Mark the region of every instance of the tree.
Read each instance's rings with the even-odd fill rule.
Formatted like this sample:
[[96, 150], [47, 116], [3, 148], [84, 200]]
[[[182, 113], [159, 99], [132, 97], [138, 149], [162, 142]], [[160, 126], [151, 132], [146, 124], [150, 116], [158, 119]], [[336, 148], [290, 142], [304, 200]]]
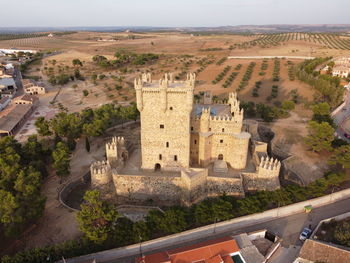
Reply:
[[220, 221], [227, 220], [231, 218], [232, 218], [232, 205], [231, 203], [220, 198], [217, 198], [212, 204], [212, 209], [213, 213], [212, 216], [214, 217], [214, 221]]
[[87, 191], [84, 196], [84, 202], [81, 206], [81, 211], [79, 211], [77, 215], [77, 219], [79, 226], [80, 230], [85, 234], [88, 239], [96, 243], [102, 243], [112, 236], [114, 232], [115, 228], [115, 224], [120, 216], [119, 215], [115, 207], [103, 200], [102, 200], [100, 192], [96, 190]]
[[332, 155], [329, 160], [329, 164], [330, 164], [334, 165], [339, 164], [345, 169], [346, 169], [350, 168], [350, 145], [343, 145], [335, 149]]
[[319, 103], [312, 106], [313, 115], [312, 120], [316, 121], [320, 123], [323, 122], [327, 122], [332, 126], [334, 125], [333, 118], [332, 120], [331, 114], [331, 110], [330, 105], [326, 102], [322, 103]]
[[51, 133], [50, 128], [49, 121], [45, 120], [45, 118], [44, 117], [40, 117], [35, 121], [35, 125], [37, 129], [39, 135], [44, 136], [48, 136], [52, 135], [52, 131]]
[[282, 104], [282, 109], [286, 110], [287, 111], [293, 110], [295, 107], [295, 103], [292, 101], [286, 100], [288, 101], [284, 101]]
[[68, 114], [65, 112], [59, 112], [61, 113], [56, 114], [54, 118], [50, 121], [50, 125], [52, 129], [58, 136], [67, 138], [76, 139], [80, 137], [82, 132], [82, 123], [80, 115], [78, 113], [74, 113]]
[[83, 63], [78, 59], [73, 59], [72, 62], [73, 66], [83, 66]]
[[313, 151], [319, 152], [323, 150], [328, 150], [328, 151], [332, 150], [332, 142], [334, 139], [334, 133], [335, 131], [333, 127], [327, 122], [323, 122], [319, 123], [315, 121], [310, 121], [308, 125], [309, 134], [305, 140], [306, 145], [310, 147]]
[[335, 240], [341, 244], [341, 245], [350, 246], [350, 222], [348, 221], [344, 221], [339, 223], [338, 223], [336, 227], [334, 232], [334, 236]]
[[159, 225], [159, 229], [165, 232], [165, 233], [169, 233], [171, 234], [180, 232], [186, 229], [187, 228], [187, 224], [185, 216], [185, 212], [182, 208], [178, 207], [170, 207], [172, 208], [167, 209], [164, 214], [162, 220], [160, 220]]
[[27, 143], [23, 146], [16, 141], [13, 137], [9, 136], [0, 139], [0, 236], [2, 231], [7, 235], [11, 235], [18, 234], [27, 222], [31, 220], [36, 219], [41, 216], [44, 208], [45, 198], [41, 195], [40, 191], [42, 180], [42, 175], [38, 168], [43, 155], [42, 146], [37, 140], [36, 136], [30, 137]]
[[53, 162], [53, 166], [56, 170], [56, 175], [57, 175], [61, 177], [69, 175], [70, 171], [70, 154], [68, 146], [64, 143], [62, 142], [58, 142], [55, 149], [52, 153]]
[[89, 152], [90, 152], [90, 145], [88, 137], [86, 135], [85, 139], [85, 143], [86, 151]]

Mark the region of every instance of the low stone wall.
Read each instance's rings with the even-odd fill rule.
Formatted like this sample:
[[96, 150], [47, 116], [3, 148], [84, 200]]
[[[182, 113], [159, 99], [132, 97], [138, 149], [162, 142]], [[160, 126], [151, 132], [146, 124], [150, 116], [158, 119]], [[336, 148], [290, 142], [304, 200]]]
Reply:
[[74, 181], [68, 182], [62, 189], [59, 193], [59, 201], [63, 206], [72, 211], [80, 211], [68, 205], [66, 201], [71, 192], [79, 186], [83, 184], [86, 184], [90, 179], [90, 173], [87, 173], [82, 177]]
[[[225, 233], [233, 229], [242, 228], [256, 224], [270, 221], [277, 218], [291, 215], [303, 212], [305, 205], [311, 205], [317, 207], [341, 200], [346, 199], [350, 197], [350, 189], [346, 189], [329, 195], [286, 206], [273, 209], [263, 212], [241, 217], [218, 223], [215, 226], [216, 233]], [[214, 224], [186, 231], [176, 234], [148, 241], [142, 243], [142, 250], [144, 253], [169, 246], [178, 245], [188, 242], [194, 241], [212, 235], [213, 232]], [[138, 244], [128, 246], [104, 251], [66, 260], [67, 263], [80, 263], [92, 261], [95, 259], [101, 263], [113, 260], [116, 261], [117, 259], [136, 255], [139, 253], [140, 245]]]

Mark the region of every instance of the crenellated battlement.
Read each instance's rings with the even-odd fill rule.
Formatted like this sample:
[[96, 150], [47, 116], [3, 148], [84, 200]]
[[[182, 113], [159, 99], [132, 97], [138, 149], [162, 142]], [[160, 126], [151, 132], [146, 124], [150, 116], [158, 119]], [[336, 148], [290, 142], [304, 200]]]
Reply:
[[109, 149], [117, 149], [115, 148], [119, 146], [123, 146], [125, 145], [125, 141], [124, 137], [121, 137], [117, 136], [119, 137], [113, 136], [115, 137], [112, 137], [111, 141], [106, 143], [106, 147]]
[[280, 160], [279, 162], [278, 160], [271, 157], [266, 156], [268, 157], [263, 156], [260, 161], [259, 168], [260, 170], [260, 168], [273, 171], [274, 170], [279, 170], [281, 166]]
[[178, 81], [174, 80], [172, 73], [166, 73], [162, 78], [157, 81], [152, 80], [152, 77], [150, 73], [143, 74], [134, 80], [134, 85], [136, 93], [137, 109], [142, 112], [146, 103], [150, 101], [146, 98], [158, 96], [159, 102], [159, 107], [162, 112], [166, 112], [168, 108], [169, 96], [174, 95], [180, 97], [187, 96], [182, 100], [187, 104], [185, 104], [187, 112], [192, 110], [193, 100], [193, 94], [195, 83], [196, 74], [187, 74], [186, 80], [182, 81]]
[[242, 115], [234, 116], [225, 115], [223, 116], [212, 116], [210, 117], [210, 121], [215, 122], [233, 122], [237, 123], [238, 122], [242, 122], [243, 120], [244, 119], [239, 117]]
[[101, 187], [109, 184], [112, 180], [111, 167], [110, 163], [107, 161], [95, 161], [97, 162], [93, 162], [90, 166], [91, 179], [91, 183], [93, 187]]
[[97, 162], [93, 162], [90, 167], [91, 173], [97, 175], [101, 175], [105, 174], [110, 171], [111, 167], [108, 161], [95, 161]]
[[182, 81], [183, 80], [175, 80], [173, 76], [173, 73], [165, 73], [163, 77], [157, 81], [154, 81], [152, 78], [151, 73], [144, 73], [139, 77], [134, 80], [134, 86], [136, 90], [141, 90], [139, 89], [148, 88], [143, 91], [152, 90], [152, 91], [156, 90], [160, 90], [166, 88], [188, 88], [193, 89], [195, 84], [196, 76], [194, 73], [187, 74], [186, 76], [186, 80]]

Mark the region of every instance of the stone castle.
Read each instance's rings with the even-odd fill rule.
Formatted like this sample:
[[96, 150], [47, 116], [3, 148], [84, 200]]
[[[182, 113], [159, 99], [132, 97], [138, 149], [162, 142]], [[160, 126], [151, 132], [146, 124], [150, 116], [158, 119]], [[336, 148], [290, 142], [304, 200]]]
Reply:
[[132, 142], [127, 142], [121, 137], [115, 137], [106, 144], [106, 160], [92, 163], [91, 168], [91, 179], [93, 187], [106, 191], [112, 192], [119, 202], [137, 203], [149, 200], [174, 203], [180, 202], [186, 205], [192, 204], [207, 197], [225, 194], [243, 197], [246, 191], [267, 190], [274, 190], [280, 188], [279, 177], [281, 164], [278, 160], [268, 156], [266, 143], [253, 140], [249, 131], [249, 125], [244, 125], [243, 112], [235, 93], [230, 93], [227, 103], [213, 104], [210, 92], [205, 93], [202, 103], [194, 103], [195, 74], [189, 74], [185, 81], [175, 81], [171, 74], [165, 74], [164, 78], [157, 81], [152, 80], [151, 74], [143, 74], [140, 78], [135, 80], [137, 107], [140, 113], [141, 131], [140, 130], [141, 142], [139, 146]]

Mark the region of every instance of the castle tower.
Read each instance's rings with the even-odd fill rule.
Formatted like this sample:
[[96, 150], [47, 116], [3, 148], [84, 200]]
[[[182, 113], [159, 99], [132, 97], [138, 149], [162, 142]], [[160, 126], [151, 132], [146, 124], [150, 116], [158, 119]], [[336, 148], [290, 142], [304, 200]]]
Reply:
[[259, 180], [260, 179], [269, 179], [278, 178], [280, 171], [281, 166], [281, 162], [276, 159], [266, 156], [267, 157], [263, 156], [264, 157], [261, 157], [259, 165], [257, 168], [257, 172]]
[[202, 108], [202, 113], [200, 119], [199, 135], [198, 144], [198, 163], [203, 167], [207, 166], [210, 163], [211, 159], [211, 146], [212, 136], [207, 132], [209, 132], [210, 124], [210, 115], [211, 109], [209, 108]]
[[152, 80], [151, 75], [143, 74], [141, 77], [135, 80], [135, 84], [137, 107], [140, 112], [141, 126], [141, 141], [142, 163], [141, 167], [144, 169], [151, 169], [178, 170], [182, 167], [185, 168], [189, 167], [190, 137], [190, 116], [193, 104], [193, 93], [195, 81], [195, 74], [188, 74], [185, 81], [174, 81], [172, 74], [167, 74], [157, 82]]
[[211, 91], [205, 91], [204, 93], [203, 100], [203, 104], [211, 104], [212, 102], [212, 95]]
[[112, 164], [112, 163], [117, 161], [124, 160], [128, 157], [128, 154], [125, 145], [125, 141], [124, 137], [118, 137], [114, 136], [116, 137], [112, 137], [112, 139], [110, 142], [106, 143], [106, 155], [108, 162]]
[[202, 108], [202, 113], [200, 119], [200, 132], [208, 132], [209, 130], [210, 113], [210, 108]]
[[91, 177], [91, 184], [93, 188], [104, 188], [108, 186], [112, 181], [112, 174], [111, 167], [108, 161], [99, 161], [92, 163], [90, 167]]

